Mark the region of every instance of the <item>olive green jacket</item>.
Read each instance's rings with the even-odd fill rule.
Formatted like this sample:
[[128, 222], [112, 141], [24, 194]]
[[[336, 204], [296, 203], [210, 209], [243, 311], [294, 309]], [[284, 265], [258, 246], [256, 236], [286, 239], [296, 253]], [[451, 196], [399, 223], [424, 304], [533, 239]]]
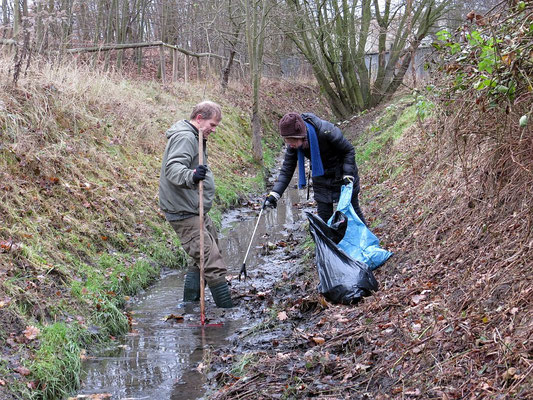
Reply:
[[[193, 171], [199, 163], [199, 139], [197, 129], [187, 121], [183, 120], [177, 122], [165, 133], [168, 140], [163, 157], [160, 177], [159, 192], [159, 204], [168, 221], [182, 220], [199, 214], [199, 200], [198, 185], [193, 182]], [[208, 169], [203, 185], [204, 214], [211, 209], [215, 193], [215, 186], [212, 172]], [[204, 138], [204, 151], [203, 164], [207, 165], [207, 150], [206, 142]]]

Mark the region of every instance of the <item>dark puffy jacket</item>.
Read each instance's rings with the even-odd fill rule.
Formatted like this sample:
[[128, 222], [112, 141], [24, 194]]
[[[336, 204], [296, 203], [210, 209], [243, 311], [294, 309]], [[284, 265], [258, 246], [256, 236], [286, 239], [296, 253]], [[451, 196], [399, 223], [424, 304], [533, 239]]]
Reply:
[[[353, 146], [343, 135], [340, 129], [330, 122], [321, 119], [311, 113], [305, 113], [301, 115], [305, 122], [312, 124], [315, 128], [319, 145], [320, 154], [325, 173], [321, 176], [312, 178], [313, 184], [314, 197], [316, 201], [325, 202], [329, 203], [338, 201], [342, 184], [343, 184], [342, 178], [346, 175], [354, 176], [354, 191], [359, 192], [359, 179], [357, 166], [355, 160], [355, 150]], [[297, 165], [297, 149], [287, 147], [284, 160], [278, 177], [272, 191], [282, 195], [289, 183], [293, 175]], [[310, 148], [305, 148], [304, 153], [305, 157], [310, 159]]]

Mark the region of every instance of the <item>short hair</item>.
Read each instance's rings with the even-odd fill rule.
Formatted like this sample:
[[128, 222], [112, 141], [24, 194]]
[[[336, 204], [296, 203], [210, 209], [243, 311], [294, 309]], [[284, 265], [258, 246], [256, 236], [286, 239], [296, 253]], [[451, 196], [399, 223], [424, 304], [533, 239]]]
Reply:
[[191, 113], [190, 119], [193, 120], [201, 113], [202, 119], [210, 119], [214, 118], [220, 121], [222, 118], [222, 111], [220, 105], [214, 102], [210, 101], [203, 101], [194, 107]]

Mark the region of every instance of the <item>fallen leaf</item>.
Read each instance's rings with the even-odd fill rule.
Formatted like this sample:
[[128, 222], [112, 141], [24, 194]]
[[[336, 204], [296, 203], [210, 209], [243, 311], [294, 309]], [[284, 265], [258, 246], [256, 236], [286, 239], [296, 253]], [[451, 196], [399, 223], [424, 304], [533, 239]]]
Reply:
[[165, 316], [162, 320], [166, 321], [170, 320], [174, 320], [180, 322], [182, 322], [184, 319], [185, 318], [181, 315], [170, 314], [170, 315]]
[[320, 345], [324, 343], [325, 341], [326, 340], [322, 337], [320, 337], [316, 336], [318, 337], [313, 337], [312, 339], [316, 344]]
[[416, 295], [412, 297], [411, 300], [414, 305], [418, 305], [421, 301], [425, 299], [427, 297], [424, 295]]
[[24, 336], [29, 340], [33, 340], [37, 338], [40, 333], [40, 331], [37, 327], [31, 326], [27, 326], [25, 330], [23, 332]]
[[282, 312], [279, 312], [277, 316], [278, 320], [283, 321], [288, 319], [287, 315], [285, 311], [280, 311]]
[[348, 373], [346, 374], [345, 374], [341, 382], [344, 383], [346, 383], [348, 380], [349, 379], [353, 376], [352, 373]]
[[197, 367], [196, 369], [198, 372], [203, 373], [203, 372], [206, 368], [205, 364], [201, 362], [200, 362]]
[[329, 308], [330, 306], [330, 305], [327, 301], [323, 296], [320, 296], [319, 299], [319, 301], [323, 308]]
[[425, 346], [424, 344], [417, 346], [412, 349], [412, 351], [414, 354], [418, 354], [418, 353], [422, 352]]
[[9, 299], [3, 299], [5, 300], [0, 300], [0, 308], [2, 308], [9, 305], [11, 300]]
[[21, 366], [13, 369], [13, 370], [21, 375], [25, 376], [30, 375], [31, 371], [28, 368]]
[[503, 375], [503, 379], [506, 381], [513, 379], [515, 376], [517, 371], [515, 367], [510, 367]]
[[371, 367], [370, 365], [361, 364], [357, 363], [359, 364], [355, 364], [355, 369], [365, 371]]
[[0, 242], [0, 248], [6, 251], [9, 251], [11, 249], [12, 245], [13, 244], [11, 240], [7, 241], [8, 240], [3, 240], [1, 241]]
[[38, 383], [35, 381], [29, 381], [31, 382], [27, 382], [26, 385], [29, 389], [34, 390], [36, 390], [38, 387]]

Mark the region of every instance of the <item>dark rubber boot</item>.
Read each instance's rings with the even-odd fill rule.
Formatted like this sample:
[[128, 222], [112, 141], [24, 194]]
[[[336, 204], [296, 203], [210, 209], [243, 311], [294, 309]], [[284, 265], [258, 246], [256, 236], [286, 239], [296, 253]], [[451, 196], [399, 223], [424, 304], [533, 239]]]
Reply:
[[224, 308], [231, 308], [234, 306], [231, 297], [229, 287], [226, 281], [224, 281], [217, 283], [210, 287], [211, 293], [217, 307]]
[[183, 297], [183, 301], [185, 302], [200, 301], [200, 274], [199, 270], [195, 269], [189, 269], [186, 274], [184, 284]]

